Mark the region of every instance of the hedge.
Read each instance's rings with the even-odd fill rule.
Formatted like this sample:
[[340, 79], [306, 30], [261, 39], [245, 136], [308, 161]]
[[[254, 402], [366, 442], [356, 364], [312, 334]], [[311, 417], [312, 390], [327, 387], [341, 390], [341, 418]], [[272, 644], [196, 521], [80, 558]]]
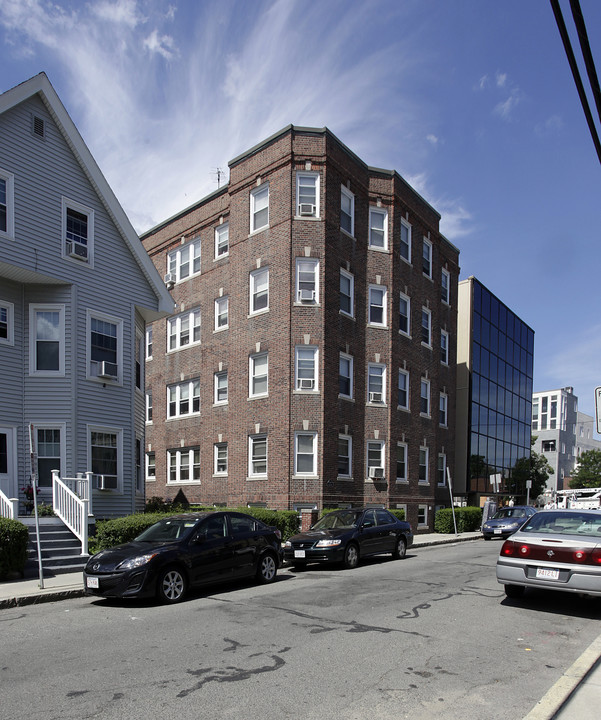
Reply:
[[[482, 508], [469, 506], [467, 507], [455, 507], [455, 518], [457, 526], [457, 532], [466, 532], [479, 530], [482, 522]], [[455, 533], [453, 518], [453, 512], [451, 508], [445, 508], [438, 511], [435, 516], [434, 530], [438, 533]]]
[[5, 579], [14, 573], [23, 574], [27, 558], [27, 551], [29, 539], [27, 527], [19, 521], [0, 517], [0, 580]]

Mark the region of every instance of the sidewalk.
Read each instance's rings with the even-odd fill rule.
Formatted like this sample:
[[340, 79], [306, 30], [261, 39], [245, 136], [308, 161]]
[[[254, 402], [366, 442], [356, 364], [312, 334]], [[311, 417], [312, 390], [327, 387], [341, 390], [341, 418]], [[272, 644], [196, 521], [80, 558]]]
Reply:
[[[601, 700], [601, 635], [598, 636], [586, 650], [524, 718], [523, 720], [598, 720]], [[52, 576], [44, 579], [44, 589], [39, 588], [39, 579], [34, 579], [0, 582], [0, 610], [44, 602], [50, 602], [84, 596], [82, 572]], [[436, 545], [478, 540], [482, 537], [480, 532], [465, 532], [457, 535], [435, 533], [415, 536], [411, 552], [415, 549]]]

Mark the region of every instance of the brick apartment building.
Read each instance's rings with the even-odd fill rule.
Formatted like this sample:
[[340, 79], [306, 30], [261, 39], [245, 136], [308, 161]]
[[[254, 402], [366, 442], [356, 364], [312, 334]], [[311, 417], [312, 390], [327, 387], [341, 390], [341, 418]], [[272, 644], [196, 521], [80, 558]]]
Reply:
[[359, 504], [404, 508], [414, 529], [432, 528], [435, 507], [449, 503], [444, 485], [446, 466], [454, 467], [458, 250], [439, 233], [439, 214], [395, 172], [369, 167], [326, 129], [287, 127], [230, 162], [230, 183], [143, 235], [143, 244], [166, 281], [177, 304], [176, 313], [147, 327], [147, 370], [146, 495], [172, 498], [182, 491], [188, 501], [232, 506], [253, 505], [299, 510]]

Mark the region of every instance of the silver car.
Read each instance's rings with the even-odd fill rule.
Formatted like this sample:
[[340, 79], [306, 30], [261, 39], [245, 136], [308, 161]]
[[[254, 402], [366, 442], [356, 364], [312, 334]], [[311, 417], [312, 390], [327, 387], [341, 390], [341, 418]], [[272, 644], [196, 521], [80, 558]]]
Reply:
[[544, 510], [533, 515], [520, 529], [504, 542], [497, 561], [496, 574], [498, 582], [504, 584], [506, 596], [513, 598], [522, 596], [526, 587], [539, 588], [601, 596], [601, 510], [571, 510]]

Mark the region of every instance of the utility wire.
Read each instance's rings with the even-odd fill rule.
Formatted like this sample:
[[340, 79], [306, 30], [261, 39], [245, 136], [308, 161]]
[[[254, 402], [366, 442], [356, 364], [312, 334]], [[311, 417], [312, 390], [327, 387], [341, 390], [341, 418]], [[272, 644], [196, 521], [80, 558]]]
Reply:
[[600, 163], [601, 161], [601, 145], [586, 95], [574, 54], [559, 4], [559, 0], [550, 0], [557, 24], [578, 92], [580, 99]]
[[580, 44], [589, 80], [600, 120], [601, 120], [601, 91], [591, 50], [584, 20], [579, 0], [570, 0], [573, 18], [577, 29]]

